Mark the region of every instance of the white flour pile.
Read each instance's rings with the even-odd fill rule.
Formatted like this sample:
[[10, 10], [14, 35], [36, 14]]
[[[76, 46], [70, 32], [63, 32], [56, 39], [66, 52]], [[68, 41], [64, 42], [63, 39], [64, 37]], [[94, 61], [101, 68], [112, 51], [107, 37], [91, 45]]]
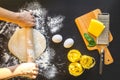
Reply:
[[56, 33], [57, 32], [63, 27], [62, 22], [64, 19], [64, 17], [60, 15], [55, 17], [51, 18], [53, 17], [49, 17], [47, 18], [48, 20], [47, 25], [49, 26], [51, 33]]
[[[55, 54], [55, 50], [49, 47], [50, 46], [49, 43], [49, 39], [48, 32], [52, 33], [50, 34], [57, 33], [63, 26], [63, 24], [62, 23], [65, 17], [61, 15], [60, 15], [53, 17], [47, 16], [47, 11], [46, 9], [41, 7], [41, 5], [37, 2], [31, 2], [33, 3], [26, 4], [24, 8], [25, 9], [26, 9], [33, 12], [33, 16], [34, 15], [36, 20], [36, 24], [35, 29], [36, 29], [42, 33], [46, 38], [47, 43], [47, 47], [43, 54], [35, 61], [39, 66], [40, 73], [39, 74], [47, 78], [47, 79], [51, 79], [55, 77], [55, 76], [58, 72], [57, 67], [55, 66], [56, 65], [50, 62], [53, 60], [56, 53]], [[7, 31], [7, 34], [4, 35], [7, 36], [8, 36], [8, 35], [6, 35], [10, 33], [13, 34], [14, 31], [17, 26], [18, 28], [18, 26], [11, 23], [7, 23], [4, 25], [9, 25], [6, 27], [10, 29], [5, 30]], [[0, 34], [4, 34], [5, 27], [1, 26], [4, 27], [0, 30]], [[14, 60], [12, 61], [16, 61], [12, 63], [16, 64], [17, 60], [18, 59]], [[7, 58], [8, 58], [10, 57], [7, 57], [11, 55], [7, 55], [6, 59]], [[10, 53], [9, 52], [7, 52], [3, 54], [9, 53], [8, 54]], [[10, 38], [11, 35], [9, 35], [9, 37]], [[3, 49], [5, 48], [3, 47], [2, 47]], [[23, 10], [22, 8], [21, 10]]]

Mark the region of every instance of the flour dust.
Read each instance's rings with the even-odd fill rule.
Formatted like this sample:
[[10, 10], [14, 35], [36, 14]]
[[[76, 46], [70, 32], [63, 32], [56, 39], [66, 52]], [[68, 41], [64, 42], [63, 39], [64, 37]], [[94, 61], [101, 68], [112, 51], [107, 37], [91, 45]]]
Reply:
[[62, 22], [64, 19], [64, 17], [60, 15], [59, 16], [53, 17], [47, 17], [48, 20], [47, 25], [49, 26], [50, 30], [51, 33], [55, 33], [59, 31], [63, 26]]
[[[46, 39], [47, 43], [47, 45], [46, 49], [40, 57], [35, 61], [39, 66], [40, 73], [38, 73], [48, 79], [51, 79], [55, 77], [55, 76], [58, 72], [57, 68], [53, 62], [52, 64], [52, 60], [53, 60], [56, 53], [54, 49], [52, 48], [50, 48], [49, 39], [51, 38], [47, 35], [50, 34], [47, 32], [50, 32], [52, 34], [59, 32], [62, 27], [63, 27], [63, 23], [62, 23], [65, 17], [61, 15], [56, 16], [52, 17], [47, 15], [48, 11], [44, 8], [37, 2], [32, 2], [30, 3], [26, 3], [24, 7], [20, 9], [20, 11], [27, 10], [32, 12], [32, 13], [35, 18], [36, 22], [36, 26], [34, 28], [44, 35]], [[1, 57], [5, 59], [1, 59], [2, 63], [0, 63], [3, 66], [0, 66], [0, 67], [13, 65], [16, 64], [21, 63], [15, 56], [11, 55], [6, 45], [7, 45], [8, 42], [10, 38], [14, 32], [17, 27], [19, 27], [18, 25], [11, 23], [2, 22], [1, 24], [0, 22], [0, 36], [4, 36], [1, 38], [0, 39], [0, 52], [2, 52], [2, 54], [0, 56], [3, 56]]]

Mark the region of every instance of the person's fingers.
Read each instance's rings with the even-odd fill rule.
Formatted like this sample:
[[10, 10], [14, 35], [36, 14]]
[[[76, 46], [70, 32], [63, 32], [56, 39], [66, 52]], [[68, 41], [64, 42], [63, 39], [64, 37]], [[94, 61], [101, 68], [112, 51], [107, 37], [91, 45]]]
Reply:
[[33, 71], [38, 71], [39, 69], [38, 68], [34, 68]]
[[32, 15], [33, 15], [33, 12], [31, 11], [28, 12]]
[[32, 16], [32, 18], [34, 18], [33, 13], [34, 12], [24, 10], [23, 12], [24, 12]]
[[31, 14], [30, 21], [35, 23], [36, 21], [35, 22], [35, 17], [32, 15]]
[[39, 72], [33, 71], [27, 71], [26, 74], [22, 74], [22, 76], [23, 76], [35, 79], [37, 77], [38, 73]]
[[31, 77], [32, 78], [36, 78], [36, 77], [38, 74], [38, 72], [34, 71], [32, 71], [27, 74], [27, 75]]
[[31, 18], [34, 19], [35, 19], [35, 17], [31, 15]]
[[31, 71], [27, 71], [26, 74], [31, 74], [33, 72]]
[[32, 26], [31, 27], [35, 26], [35, 23], [31, 23]]
[[34, 65], [38, 68], [38, 64]]
[[39, 73], [36, 71], [32, 71], [33, 76], [34, 75], [37, 75]]
[[32, 76], [32, 78], [36, 78], [38, 74], [38, 72], [34, 72]]
[[31, 78], [34, 79], [38, 76], [33, 75]]
[[[32, 27], [36, 25], [34, 22], [30, 21], [29, 21], [27, 25], [27, 26]], [[31, 60], [28, 60], [29, 63]]]
[[21, 12], [28, 12], [25, 10], [21, 10]]
[[30, 20], [34, 23], [35, 23], [35, 19], [33, 18]]

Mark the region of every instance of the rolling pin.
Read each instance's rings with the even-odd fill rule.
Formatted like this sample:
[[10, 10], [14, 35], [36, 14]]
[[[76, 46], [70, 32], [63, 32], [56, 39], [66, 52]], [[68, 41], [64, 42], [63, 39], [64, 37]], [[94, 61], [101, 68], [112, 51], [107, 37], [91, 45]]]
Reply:
[[26, 41], [26, 53], [28, 57], [27, 60], [27, 62], [34, 62], [35, 57], [33, 56], [35, 56], [34, 51], [33, 37], [33, 28], [23, 28], [25, 29]]

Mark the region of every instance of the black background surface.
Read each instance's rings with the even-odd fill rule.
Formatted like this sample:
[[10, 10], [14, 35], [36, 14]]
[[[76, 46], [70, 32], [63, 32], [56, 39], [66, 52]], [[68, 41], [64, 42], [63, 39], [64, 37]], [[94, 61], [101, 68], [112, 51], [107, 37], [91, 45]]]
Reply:
[[[53, 47], [56, 51], [56, 56], [54, 59], [54, 63], [58, 64], [56, 63], [66, 62], [66, 63], [61, 69], [65, 70], [66, 72], [57, 74], [55, 79], [51, 79], [54, 80], [114, 80], [118, 79], [119, 80], [120, 64], [120, 54], [119, 50], [120, 46], [120, 29], [119, 31], [120, 23], [120, 11], [119, 7], [120, 3], [120, 0], [38, 0], [38, 1], [42, 6], [42, 7], [47, 9], [49, 13], [48, 14], [52, 16], [55, 15], [60, 15], [58, 14], [65, 16], [64, 23], [63, 21], [63, 26], [64, 26], [59, 33], [64, 37], [63, 41], [67, 38], [70, 37], [72, 37], [75, 41], [75, 43], [73, 47], [69, 49], [65, 49], [62, 45], [63, 45], [63, 42], [59, 46], [52, 43], [51, 42], [51, 47]], [[112, 34], [114, 39], [113, 40], [108, 47], [115, 62], [109, 65], [104, 65], [103, 74], [101, 75], [99, 75], [99, 55], [97, 51], [88, 51], [87, 48], [86, 48], [81, 36], [78, 31], [78, 30], [74, 21], [74, 19], [92, 10], [96, 9], [97, 8], [98, 8], [102, 10], [102, 12], [106, 12], [110, 13], [110, 30]], [[86, 70], [82, 75], [78, 77], [74, 77], [69, 74], [67, 68], [69, 61], [68, 61], [66, 56], [68, 51], [73, 48], [76, 49], [80, 50], [80, 51], [82, 54], [86, 54], [92, 56], [96, 59], [96, 63], [95, 67], [89, 70]], [[33, 0], [0, 0], [0, 6], [13, 11], [18, 11], [18, 9], [22, 7], [25, 3], [26, 2], [30, 2]], [[41, 79], [43, 78], [39, 77], [38, 80], [47, 80], [45, 79]], [[62, 61], [60, 61], [59, 62], [58, 57], [62, 58]]]

